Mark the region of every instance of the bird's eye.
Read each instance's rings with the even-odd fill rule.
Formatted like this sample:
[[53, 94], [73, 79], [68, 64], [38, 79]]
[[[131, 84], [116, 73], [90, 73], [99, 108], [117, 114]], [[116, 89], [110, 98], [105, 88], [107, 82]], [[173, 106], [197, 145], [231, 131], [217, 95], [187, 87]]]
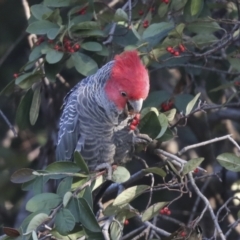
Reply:
[[121, 94], [124, 98], [125, 97], [127, 96], [126, 92], [121, 92]]

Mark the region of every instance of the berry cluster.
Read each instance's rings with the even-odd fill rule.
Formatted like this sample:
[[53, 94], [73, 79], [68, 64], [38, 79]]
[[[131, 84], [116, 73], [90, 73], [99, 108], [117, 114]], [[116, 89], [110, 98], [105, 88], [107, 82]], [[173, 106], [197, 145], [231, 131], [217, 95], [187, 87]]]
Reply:
[[173, 105], [174, 105], [173, 101], [167, 101], [169, 102], [165, 102], [161, 104], [161, 108], [164, 112], [169, 110], [172, 109]]
[[43, 41], [44, 43], [45, 38], [44, 40], [44, 37], [39, 37], [36, 43], [34, 44], [37, 46], [41, 44]]
[[135, 130], [140, 121], [140, 114], [136, 114], [133, 119], [130, 125], [130, 130]]
[[170, 53], [175, 56], [179, 56], [180, 54], [181, 53], [185, 51], [186, 49], [184, 45], [183, 44], [179, 44], [178, 49], [174, 49], [174, 48], [170, 46], [169, 47], [168, 46], [166, 50]]
[[165, 215], [171, 215], [171, 212], [168, 207], [166, 207], [160, 210], [160, 214]]
[[143, 25], [144, 28], [147, 28], [149, 25], [149, 21], [148, 20], [144, 20]]
[[162, 2], [166, 3], [164, 4], [169, 4], [170, 1], [168, 0], [162, 0]]
[[73, 53], [79, 50], [80, 49], [80, 45], [77, 43], [75, 43], [75, 44], [71, 42], [68, 38], [64, 38], [63, 43], [63, 47], [62, 47], [57, 44], [54, 47], [55, 50], [58, 51], [65, 51], [71, 53]]

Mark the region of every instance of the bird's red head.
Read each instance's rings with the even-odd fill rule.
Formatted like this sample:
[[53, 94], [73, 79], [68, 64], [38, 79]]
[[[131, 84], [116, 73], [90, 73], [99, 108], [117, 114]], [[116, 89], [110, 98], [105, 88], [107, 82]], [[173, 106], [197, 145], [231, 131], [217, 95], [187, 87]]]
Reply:
[[[115, 57], [115, 62], [111, 71], [110, 78], [107, 82], [105, 88], [106, 94], [110, 101], [113, 101], [119, 110], [123, 110], [125, 107], [128, 101], [132, 104], [134, 109], [134, 103], [141, 102], [148, 96], [149, 88], [149, 78], [148, 73], [146, 69], [142, 63], [138, 55], [137, 51], [127, 51]], [[139, 105], [135, 108], [139, 108]]]

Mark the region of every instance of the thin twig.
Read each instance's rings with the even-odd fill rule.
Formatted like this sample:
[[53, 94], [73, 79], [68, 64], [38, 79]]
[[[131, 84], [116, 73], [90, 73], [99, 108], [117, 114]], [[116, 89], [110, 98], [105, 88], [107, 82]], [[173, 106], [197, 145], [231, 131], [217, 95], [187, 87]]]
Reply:
[[126, 239], [130, 238], [133, 239], [131, 238], [139, 232], [142, 231], [146, 228], [148, 227], [144, 225], [132, 231], [121, 238], [120, 240], [128, 240]]
[[212, 221], [213, 221], [217, 232], [222, 240], [226, 240], [226, 239], [223, 233], [221, 228], [220, 227], [216, 217], [212, 208], [208, 200], [202, 193], [197, 186], [192, 175], [192, 173], [188, 173], [188, 176], [190, 180], [192, 186], [196, 193], [203, 201], [207, 207], [209, 212], [210, 212], [211, 218], [212, 216]]
[[230, 139], [228, 138], [232, 136], [230, 135], [226, 135], [222, 137], [219, 137], [206, 141], [196, 144], [190, 145], [186, 147], [185, 147], [181, 150], [178, 152], [178, 154], [180, 157], [182, 154], [190, 149], [191, 149], [203, 146], [216, 142], [228, 139]]
[[14, 135], [14, 137], [17, 137], [18, 135], [14, 127], [10, 122], [3, 112], [1, 111], [3, 110], [0, 110], [0, 114], [1, 116], [4, 120], [8, 126], [12, 131]]

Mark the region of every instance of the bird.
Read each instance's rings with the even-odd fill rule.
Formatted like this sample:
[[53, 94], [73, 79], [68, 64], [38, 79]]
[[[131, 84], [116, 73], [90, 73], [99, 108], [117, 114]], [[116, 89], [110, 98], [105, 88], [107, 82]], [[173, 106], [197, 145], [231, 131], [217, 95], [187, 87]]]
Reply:
[[115, 56], [114, 59], [103, 66], [94, 74], [87, 77], [78, 83], [69, 91], [64, 100], [62, 114], [60, 118], [57, 144], [56, 149], [56, 161], [72, 161], [75, 150], [80, 153], [87, 165], [90, 171], [103, 169], [112, 164], [123, 164], [131, 159], [134, 149], [134, 145], [140, 143], [146, 143], [152, 140], [145, 134], [140, 134], [138, 130], [130, 127], [132, 122], [142, 109], [143, 101], [147, 98], [150, 88], [148, 71], [143, 64], [136, 50], [126, 51], [121, 54]]

